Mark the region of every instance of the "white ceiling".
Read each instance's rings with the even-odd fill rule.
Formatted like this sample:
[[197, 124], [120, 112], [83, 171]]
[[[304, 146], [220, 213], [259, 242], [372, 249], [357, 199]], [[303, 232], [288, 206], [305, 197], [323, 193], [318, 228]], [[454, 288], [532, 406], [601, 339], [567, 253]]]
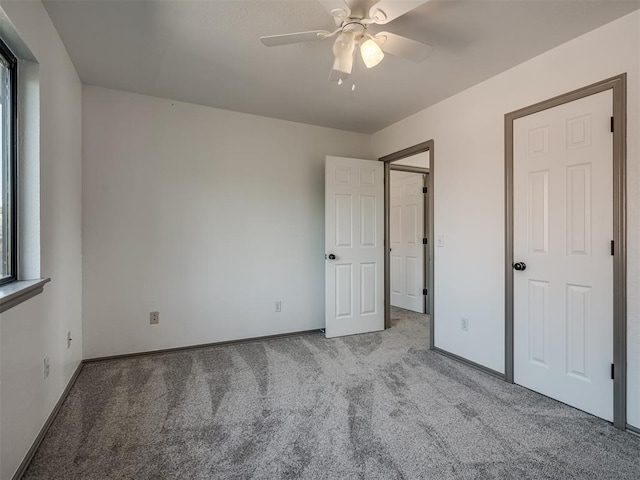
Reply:
[[259, 36], [321, 29], [334, 30], [333, 20], [316, 0], [44, 0], [45, 5], [84, 83], [282, 119], [366, 133], [371, 133], [571, 39], [639, 8], [640, 0], [433, 0], [382, 28], [432, 45], [435, 51], [421, 65], [388, 55], [379, 66], [367, 71], [361, 61], [355, 66], [354, 79], [357, 87], [354, 92], [327, 81], [333, 57], [331, 40], [268, 48], [259, 43]]

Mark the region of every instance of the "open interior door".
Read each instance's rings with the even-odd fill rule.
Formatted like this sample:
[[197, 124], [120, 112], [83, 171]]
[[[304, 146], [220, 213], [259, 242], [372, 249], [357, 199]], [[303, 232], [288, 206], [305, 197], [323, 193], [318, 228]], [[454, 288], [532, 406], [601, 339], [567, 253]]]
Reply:
[[327, 338], [333, 337], [384, 330], [384, 171], [382, 162], [338, 157], [326, 157], [325, 170], [325, 239], [326, 273], [325, 308], [326, 314], [325, 329]]

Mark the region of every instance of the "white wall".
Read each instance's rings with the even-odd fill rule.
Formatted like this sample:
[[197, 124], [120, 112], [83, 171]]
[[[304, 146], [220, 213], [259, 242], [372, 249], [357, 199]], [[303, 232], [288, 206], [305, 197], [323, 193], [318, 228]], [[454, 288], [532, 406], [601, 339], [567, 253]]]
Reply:
[[[45, 286], [44, 293], [0, 315], [0, 479], [11, 478], [49, 415], [81, 359], [81, 128], [81, 84], [65, 49], [41, 3], [37, 1], [1, 1], [0, 5], [14, 25], [18, 33], [39, 62], [40, 100], [40, 240], [41, 250], [40, 267], [42, 275], [53, 280]], [[49, 355], [51, 363], [51, 375], [43, 380], [43, 357]], [[67, 330], [73, 331], [74, 340], [71, 349], [66, 348]], [[30, 110], [29, 115], [37, 115], [36, 111]]]
[[[437, 346], [500, 372], [504, 372], [504, 150], [503, 146], [504, 114], [528, 105], [625, 72], [629, 73], [628, 98], [628, 272], [629, 372], [628, 421], [640, 427], [640, 247], [640, 168], [639, 111], [640, 12], [636, 12], [554, 49], [374, 134], [372, 139], [375, 156], [382, 156], [430, 139], [435, 139], [434, 177], [435, 211], [435, 233], [445, 235], [445, 246], [435, 251], [435, 340]], [[469, 333], [459, 330], [460, 316], [470, 318]]]
[[[83, 99], [83, 191], [84, 357], [88, 358], [321, 328], [324, 324], [324, 155], [370, 158], [370, 136], [282, 121], [85, 85]], [[149, 311], [160, 311], [160, 325], [149, 325]], [[275, 301], [282, 301], [282, 313], [275, 313]]]

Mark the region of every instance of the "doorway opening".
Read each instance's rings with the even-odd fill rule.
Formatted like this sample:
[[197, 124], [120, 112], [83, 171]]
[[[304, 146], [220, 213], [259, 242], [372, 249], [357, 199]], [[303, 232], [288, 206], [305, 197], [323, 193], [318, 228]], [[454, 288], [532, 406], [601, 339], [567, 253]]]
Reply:
[[428, 321], [430, 333], [430, 348], [433, 348], [434, 318], [433, 273], [433, 203], [431, 194], [433, 187], [433, 139], [378, 159], [384, 163], [385, 193], [385, 222], [384, 263], [385, 279], [384, 283], [385, 299], [385, 328], [391, 328], [392, 316]]

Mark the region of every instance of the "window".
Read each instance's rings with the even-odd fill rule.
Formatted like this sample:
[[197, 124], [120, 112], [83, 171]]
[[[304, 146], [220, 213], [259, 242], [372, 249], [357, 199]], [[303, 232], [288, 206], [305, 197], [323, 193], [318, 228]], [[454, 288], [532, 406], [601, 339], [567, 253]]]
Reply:
[[17, 59], [0, 39], [0, 146], [1, 158], [0, 173], [1, 177], [0, 186], [0, 284], [6, 283], [16, 280], [17, 276], [17, 156], [16, 148], [17, 138], [16, 132], [17, 122]]

